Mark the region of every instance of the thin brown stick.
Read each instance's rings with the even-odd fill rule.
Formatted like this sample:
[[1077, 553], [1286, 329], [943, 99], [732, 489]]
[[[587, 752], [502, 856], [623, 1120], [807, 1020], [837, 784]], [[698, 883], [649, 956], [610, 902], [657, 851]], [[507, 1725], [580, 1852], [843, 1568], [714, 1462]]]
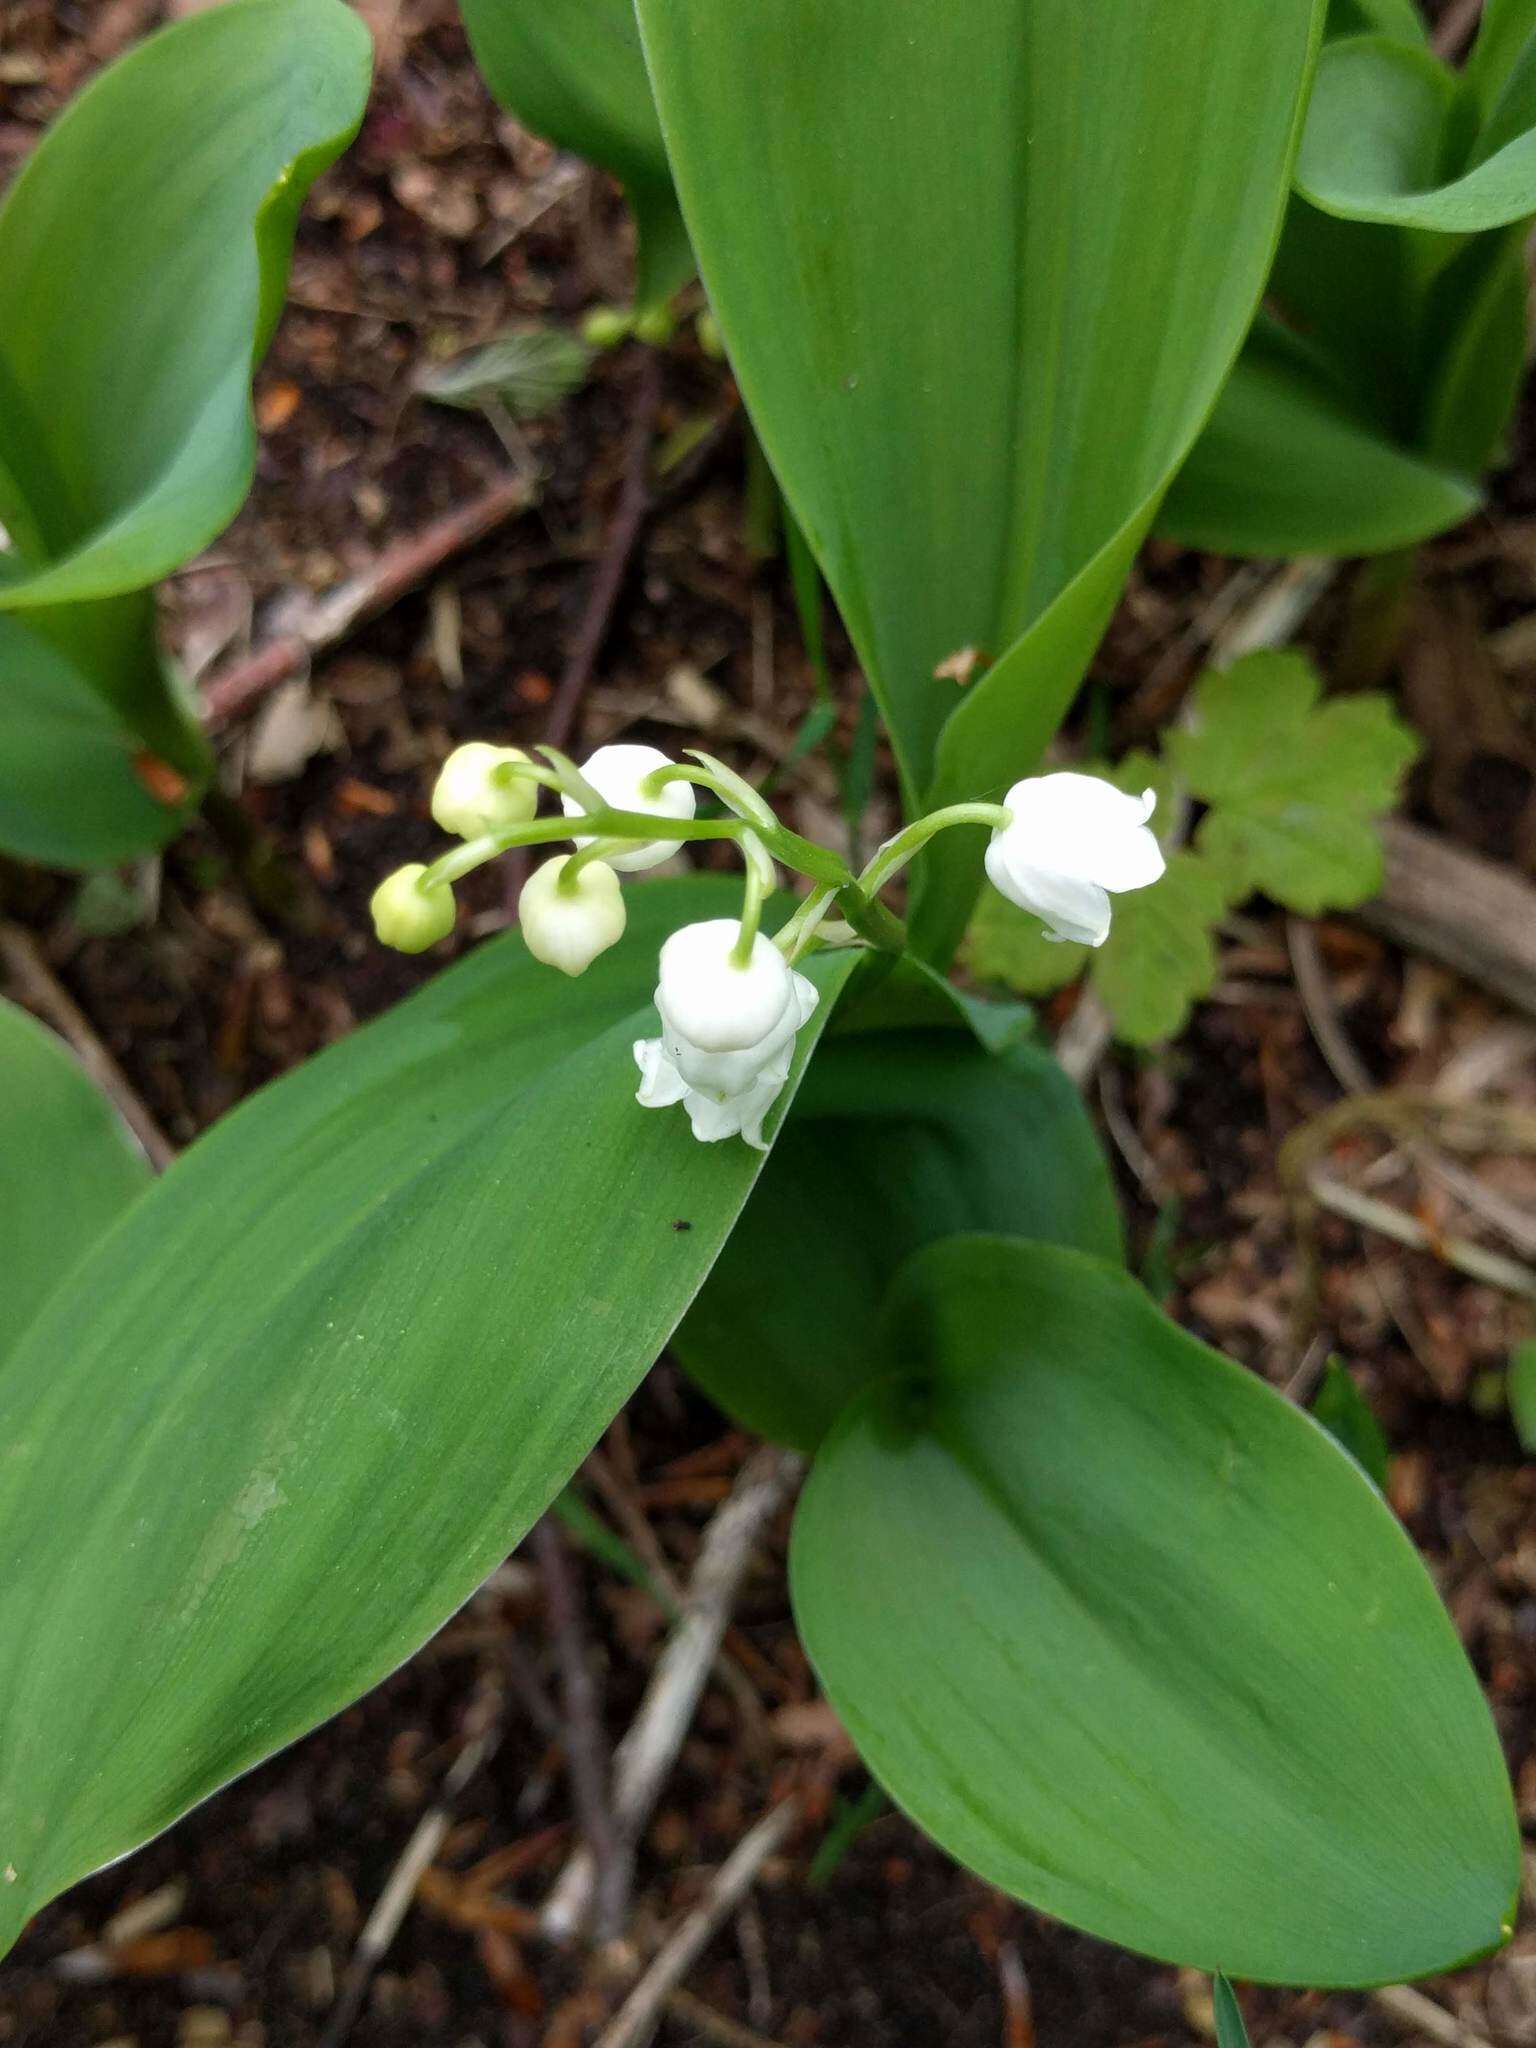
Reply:
[[506, 1701], [500, 1682], [493, 1680], [483, 1684], [467, 1715], [473, 1730], [444, 1779], [437, 1799], [422, 1817], [392, 1871], [360, 1935], [339, 1994], [318, 2048], [344, 2048], [359, 2014], [370, 1983], [391, 1946], [425, 1874], [444, 1845], [459, 1799], [473, 1778], [495, 1752], [504, 1733]]
[[631, 1852], [620, 1839], [610, 1804], [610, 1762], [600, 1717], [599, 1702], [588, 1659], [588, 1647], [577, 1586], [562, 1535], [553, 1520], [546, 1516], [535, 1528], [532, 1541], [544, 1580], [550, 1622], [562, 1675], [564, 1713], [562, 1730], [574, 1802], [594, 1871], [592, 1895], [595, 1934], [601, 1942], [615, 1940], [622, 1931]]
[[547, 727], [548, 743], [565, 747], [574, 729], [579, 709], [612, 623], [614, 612], [651, 500], [651, 457], [662, 393], [660, 357], [649, 348], [642, 354], [634, 416], [625, 455], [621, 490], [571, 649], [551, 706]]
[[675, 1989], [664, 2000], [666, 2010], [675, 2017], [684, 2020], [724, 2048], [782, 2048], [782, 2044], [773, 2041], [758, 2031], [728, 2017], [685, 1990]]
[[1492, 2048], [1486, 2037], [1463, 2023], [1435, 2001], [1410, 1986], [1398, 1985], [1383, 1987], [1371, 1993], [1372, 2002], [1410, 2032], [1443, 2043], [1445, 2048]]
[[18, 925], [0, 924], [0, 960], [25, 1004], [56, 1029], [70, 1045], [93, 1082], [113, 1104], [156, 1171], [163, 1171], [175, 1156], [176, 1149], [102, 1040], [54, 973], [31, 934]]
[[386, 609], [449, 560], [531, 505], [533, 493], [526, 477], [504, 475], [483, 492], [415, 535], [408, 536], [383, 550], [369, 566], [308, 605], [280, 636], [224, 669], [202, 687], [203, 722], [212, 730], [227, 724], [284, 681], [303, 672], [315, 654], [340, 641], [362, 620]]
[[1382, 827], [1386, 872], [1381, 896], [1352, 914], [1360, 922], [1409, 950], [1427, 955], [1486, 988], [1529, 1015], [1536, 1015], [1536, 887], [1512, 868], [1453, 845], [1436, 834], [1394, 818]]
[[[801, 1459], [767, 1447], [747, 1461], [733, 1489], [708, 1526], [689, 1582], [684, 1612], [659, 1659], [638, 1713], [615, 1754], [613, 1809], [626, 1871], [679, 1751], [729, 1623], [730, 1614], [757, 1543], [804, 1469]], [[578, 1849], [562, 1872], [541, 1915], [541, 1929], [551, 1940], [567, 1941], [577, 1933], [592, 1909], [597, 1871], [590, 1853]]]
[[595, 2048], [644, 2048], [652, 2037], [668, 1998], [680, 1984], [718, 1930], [751, 1888], [768, 1859], [785, 1843], [802, 1816], [800, 1801], [793, 1797], [770, 1811], [745, 1837], [715, 1875], [701, 1900], [671, 1935], [597, 2043]]

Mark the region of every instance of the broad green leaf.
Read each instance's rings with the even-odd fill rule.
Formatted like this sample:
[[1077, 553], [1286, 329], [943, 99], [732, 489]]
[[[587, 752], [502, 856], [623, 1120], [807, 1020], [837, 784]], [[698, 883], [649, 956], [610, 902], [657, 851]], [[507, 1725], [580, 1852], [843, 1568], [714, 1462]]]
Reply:
[[1231, 1985], [1225, 1976], [1218, 1974], [1214, 1981], [1213, 1990], [1217, 2048], [1250, 2048], [1249, 2037], [1241, 2010]]
[[[0, 698], [26, 693], [36, 710], [0, 757], [0, 805], [36, 820], [36, 834], [56, 843], [76, 821], [81, 843], [44, 856], [84, 864], [99, 857], [102, 832], [142, 848], [170, 836], [183, 815], [177, 802], [136, 809], [131, 754], [144, 747], [195, 786], [209, 773], [208, 752], [156, 650], [149, 585], [194, 555], [232, 519], [250, 483], [255, 443], [248, 384], [277, 315], [297, 211], [310, 184], [356, 129], [367, 97], [371, 44], [361, 21], [339, 0], [238, 0], [156, 34], [96, 79], [54, 124], [17, 176], [0, 211], [0, 520], [14, 547], [0, 562]], [[123, 730], [95, 719], [82, 758], [67, 743], [79, 684], [96, 691]], [[54, 646], [43, 678], [32, 667], [37, 636]], [[17, 729], [26, 714], [12, 701], [4, 716]], [[39, 812], [38, 779], [46, 770], [49, 799]]]
[[1331, 0], [1326, 31], [1331, 40], [1368, 33], [1383, 33], [1412, 46], [1423, 47], [1428, 41], [1427, 25], [1414, 0]]
[[1113, 1184], [1077, 1091], [1047, 1052], [1021, 1045], [993, 1057], [963, 1032], [929, 1030], [829, 1039], [811, 1067], [792, 1116], [738, 1226], [673, 1343], [688, 1372], [730, 1416], [758, 1433], [810, 1451], [879, 1366], [875, 1329], [891, 1280], [909, 1253], [949, 1233], [982, 1230], [1017, 1233], [1115, 1258], [1122, 1252]]
[[1297, 170], [1297, 187], [1315, 207], [1347, 219], [1396, 224], [1447, 234], [1472, 232], [1510, 224], [1536, 211], [1536, 104], [1520, 103], [1518, 126], [1503, 105], [1494, 114], [1487, 155], [1476, 151], [1469, 166], [1447, 169], [1447, 157], [1455, 148], [1460, 92], [1457, 79], [1432, 54], [1377, 34], [1329, 44], [1321, 58]]
[[1493, 118], [1518, 67], [1530, 61], [1530, 45], [1536, 34], [1536, 0], [1486, 0], [1475, 41], [1466, 64], [1466, 78], [1485, 120]]
[[1312, 1406], [1315, 1417], [1351, 1455], [1379, 1489], [1386, 1489], [1390, 1452], [1380, 1424], [1346, 1365], [1336, 1358], [1330, 1360]]
[[[627, 938], [575, 984], [531, 962], [515, 937], [492, 942], [385, 1018], [250, 1100], [181, 1158], [55, 1295], [8, 1361], [0, 1495], [0, 1640], [27, 1650], [0, 1663], [0, 1854], [0, 1948], [59, 1889], [151, 1836], [220, 1784], [347, 1704], [409, 1655], [472, 1590], [550, 1501], [669, 1336], [732, 1226], [762, 1163], [745, 1145], [698, 1146], [682, 1113], [639, 1109], [631, 1041], [656, 1029], [650, 998], [660, 940], [679, 923], [727, 911], [735, 885], [703, 879], [635, 888]], [[826, 1014], [847, 961], [820, 961]]]
[[1499, 459], [1524, 381], [1528, 343], [1527, 282], [1524, 253], [1525, 231], [1519, 226], [1473, 238], [1438, 269], [1426, 295], [1424, 349], [1427, 369], [1419, 441], [1438, 461], [1474, 474]]
[[1211, 807], [1197, 834], [1197, 847], [1219, 873], [1232, 901], [1258, 890], [1306, 916], [1363, 902], [1381, 886], [1382, 854], [1374, 821], [1391, 808], [1419, 745], [1382, 695], [1352, 695], [1319, 705], [1320, 679], [1305, 656], [1262, 651], [1202, 678], [1191, 699], [1192, 728], [1169, 733], [1168, 757], [1191, 791]]
[[1362, 1472], [1316, 1424], [1257, 1379], [1176, 1328], [1123, 1272], [1066, 1250], [1001, 1239], [950, 1239], [918, 1255], [896, 1286], [883, 1329], [892, 1376], [860, 1397], [819, 1451], [793, 1532], [792, 1589], [801, 1634], [834, 1707], [884, 1788], [943, 1846], [990, 1882], [1093, 1934], [1163, 1959], [1249, 1979], [1324, 1986], [1401, 1980], [1452, 1967], [1506, 1937], [1519, 1878], [1519, 1839], [1500, 1746], [1476, 1678], [1410, 1540]]
[[[198, 787], [172, 771], [165, 797], [146, 773], [142, 724], [154, 723], [170, 703], [153, 646], [154, 610], [146, 593], [90, 605], [50, 608], [25, 616], [0, 614], [0, 847], [25, 858], [61, 867], [90, 867], [122, 861], [167, 839], [185, 822]], [[129, 711], [116, 708], [101, 691], [101, 678], [121, 673], [139, 701], [143, 719], [137, 729]], [[77, 647], [82, 631], [89, 634], [90, 646]]]
[[[1185, 545], [1231, 555], [1369, 554], [1407, 547], [1459, 523], [1478, 509], [1482, 499], [1473, 484], [1395, 443], [1349, 404], [1317, 350], [1261, 315], [1205, 429], [1159, 510], [1158, 531]], [[1507, 393], [1498, 393], [1501, 419], [1508, 416]]]
[[695, 263], [678, 209], [636, 25], [633, 0], [459, 0], [475, 60], [492, 93], [528, 127], [612, 172], [623, 184], [639, 230], [639, 307], [664, 303], [694, 275]]
[[0, 1228], [4, 1281], [0, 1289], [0, 1375], [16, 1339], [74, 1264], [150, 1181], [150, 1168], [111, 1109], [61, 1041], [17, 1006], [0, 1000]]
[[[1161, 493], [1192, 442], [1249, 325], [1277, 235], [1322, 0], [1119, 0], [1112, 22], [1080, 0], [978, 0], [944, 9], [926, 0], [782, 0], [741, 8], [700, 0], [639, 0], [640, 20], [684, 215], [755, 426], [831, 587], [882, 705], [909, 802], [998, 792], [1031, 767], [1068, 705]], [[979, 877], [979, 849], [971, 835], [946, 834], [929, 856], [919, 935], [934, 959], [953, 951]], [[963, 692], [934, 669], [967, 645], [987, 650], [996, 665]]]

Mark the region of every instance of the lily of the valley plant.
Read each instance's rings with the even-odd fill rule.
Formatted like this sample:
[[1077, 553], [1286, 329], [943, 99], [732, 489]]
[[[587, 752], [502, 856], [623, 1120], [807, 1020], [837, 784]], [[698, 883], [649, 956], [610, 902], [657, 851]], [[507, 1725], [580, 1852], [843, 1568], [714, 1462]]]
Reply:
[[[731, 1418], [806, 1455], [789, 1556], [794, 1614], [818, 1680], [878, 1783], [956, 1859], [1039, 1910], [1145, 1954], [1240, 1978], [1329, 1986], [1450, 1970], [1508, 1935], [1520, 1846], [1497, 1730], [1436, 1590], [1372, 1479], [1314, 1419], [1171, 1322], [1129, 1273], [1113, 1181], [1084, 1107], [1027, 1010], [959, 984], [952, 963], [988, 908], [1125, 978], [1126, 939], [1176, 897], [1199, 931], [1251, 890], [1369, 893], [1381, 856], [1373, 826], [1412, 750], [1379, 701], [1318, 702], [1318, 678], [1279, 657], [1204, 680], [1163, 758], [1178, 799], [1153, 807], [1150, 756], [1086, 775], [1045, 766], [1106, 626], [1153, 523], [1234, 549], [1397, 547], [1464, 514], [1508, 408], [1524, 342], [1521, 226], [1534, 212], [1528, 0], [1489, 0], [1466, 73], [1439, 64], [1405, 0], [462, 0], [480, 65], [524, 121], [618, 174], [641, 227], [636, 331], [661, 339], [695, 273], [785, 512], [810, 639], [819, 577], [841, 616], [882, 723], [906, 820], [863, 867], [797, 833], [724, 761], [619, 743], [588, 758], [480, 740], [452, 754], [431, 796], [448, 849], [378, 882], [372, 916], [386, 944], [424, 954], [455, 931], [454, 883], [514, 848], [542, 849], [510, 930], [213, 1126], [154, 1183], [84, 1079], [21, 1013], [0, 1005], [0, 1501], [0, 1950], [43, 1904], [356, 1698], [419, 1648], [542, 1516], [664, 1348]], [[253, 471], [249, 376], [279, 310], [298, 205], [366, 112], [369, 38], [344, 0], [230, 0], [154, 36], [96, 79], [25, 161], [0, 224], [0, 845], [24, 858], [87, 869], [167, 843], [216, 767], [156, 642], [151, 588], [233, 518]], [[689, 850], [718, 840], [739, 874], [689, 869]]]

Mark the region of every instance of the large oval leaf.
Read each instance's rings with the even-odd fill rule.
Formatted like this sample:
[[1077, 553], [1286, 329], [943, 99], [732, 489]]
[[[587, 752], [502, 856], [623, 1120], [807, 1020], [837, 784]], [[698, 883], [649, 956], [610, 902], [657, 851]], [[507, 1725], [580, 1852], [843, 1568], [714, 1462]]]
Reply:
[[1068, 1251], [995, 1239], [951, 1239], [918, 1256], [894, 1295], [885, 1330], [892, 1380], [862, 1397], [821, 1450], [797, 1518], [792, 1555], [794, 1603], [805, 1642], [836, 1708], [885, 1788], [942, 1844], [992, 1882], [1093, 1933], [1156, 1956], [1252, 1979], [1331, 1985], [1413, 1977], [1450, 1967], [1503, 1939], [1519, 1875], [1519, 1840], [1502, 1759], [1487, 1708], [1446, 1614], [1406, 1535], [1359, 1468], [1318, 1426], [1255, 1378], [1177, 1330], [1124, 1274]]
[[[631, 1041], [656, 1027], [649, 1000], [660, 939], [682, 921], [729, 912], [738, 890], [706, 880], [645, 885], [631, 893], [631, 934], [576, 984], [533, 964], [513, 937], [492, 943], [387, 1017], [247, 1103], [180, 1159], [77, 1271], [23, 1338], [0, 1381], [0, 1758], [0, 1947], [60, 1888], [152, 1835], [221, 1783], [349, 1702], [418, 1646], [530, 1526], [652, 1360], [703, 1278], [749, 1192], [761, 1160], [744, 1145], [698, 1146], [682, 1114], [638, 1109]], [[830, 955], [816, 968], [830, 993], [850, 964]]]
[[[27, 635], [45, 638], [122, 727], [115, 749], [99, 744], [77, 756], [58, 708], [70, 691], [53, 688], [35, 715], [11, 702], [4, 716], [24, 729], [17, 749], [0, 752], [0, 803], [37, 821], [15, 850], [81, 865], [103, 856], [91, 830], [97, 805], [114, 820], [115, 856], [168, 838], [184, 814], [175, 800], [144, 809], [135, 785], [133, 751], [147, 747], [194, 789], [208, 774], [208, 752], [156, 650], [149, 584], [194, 555], [232, 519], [250, 483], [255, 443], [248, 383], [277, 314], [296, 214], [309, 185], [355, 130], [366, 102], [372, 49], [364, 25], [341, 0], [239, 0], [157, 34], [100, 76], [50, 129], [14, 182], [0, 217], [0, 520], [13, 544], [0, 569], [0, 608], [28, 630], [0, 635], [0, 694], [38, 694]], [[39, 769], [47, 766], [47, 802], [39, 811]]]
[[[699, 0], [640, 0], [639, 15], [675, 177], [701, 268], [759, 434], [842, 610], [889, 722], [908, 798], [996, 790], [1031, 766], [1074, 690], [1156, 501], [1199, 428], [1250, 322], [1278, 230], [1321, 0], [970, 0], [962, 9], [920, 0], [775, 0], [744, 7]], [[934, 866], [949, 900], [924, 928], [935, 954], [957, 938], [979, 869], [979, 846], [950, 833]], [[935, 666], [966, 645], [1002, 658], [1032, 627], [1038, 635], [960, 696]]]
[[631, 0], [459, 0], [477, 65], [494, 95], [528, 127], [611, 171], [624, 185], [639, 231], [638, 304], [663, 303], [693, 276], [695, 265], [674, 193]]
[[150, 1181], [151, 1169], [122, 1124], [63, 1043], [20, 1008], [0, 1000], [0, 1245], [3, 1249], [3, 1283], [0, 1287], [0, 1373], [8, 1351], [66, 1273]]
[[1404, 548], [1460, 523], [1478, 509], [1482, 497], [1468, 480], [1391, 441], [1376, 424], [1351, 408], [1316, 349], [1261, 315], [1208, 423], [1158, 512], [1158, 531], [1191, 547], [1237, 555], [1366, 554]]
[[1048, 1052], [1024, 1045], [991, 1055], [967, 1032], [926, 1030], [837, 1038], [822, 1046], [767, 1170], [672, 1347], [687, 1370], [727, 1412], [753, 1430], [802, 1449], [813, 1450], [851, 1398], [882, 1368], [876, 1329], [891, 1280], [911, 1252], [940, 1237], [966, 1231], [1007, 1232], [1068, 1245], [1112, 1259], [1122, 1252], [1114, 1188], [1078, 1091]]
[[1459, 170], [1447, 175], [1446, 156], [1453, 145], [1464, 97], [1458, 80], [1432, 55], [1386, 35], [1350, 38], [1330, 45], [1321, 60], [1297, 172], [1297, 188], [1317, 207], [1345, 218], [1415, 227], [1439, 233], [1468, 233], [1506, 225], [1536, 212], [1536, 106], [1525, 97], [1497, 107], [1482, 145]]

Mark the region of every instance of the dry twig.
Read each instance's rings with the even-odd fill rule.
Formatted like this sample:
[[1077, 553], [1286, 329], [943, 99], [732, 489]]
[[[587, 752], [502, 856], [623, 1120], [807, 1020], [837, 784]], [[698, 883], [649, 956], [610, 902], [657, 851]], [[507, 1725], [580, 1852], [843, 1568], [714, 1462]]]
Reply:
[[388, 546], [367, 568], [306, 605], [275, 639], [223, 670], [203, 686], [203, 722], [212, 730], [228, 723], [285, 680], [305, 672], [316, 654], [342, 640], [360, 621], [387, 608], [455, 556], [528, 507], [533, 500], [527, 479], [505, 475], [476, 497], [422, 531]]
[[801, 1803], [793, 1797], [769, 1812], [744, 1838], [715, 1875], [702, 1899], [671, 1935], [597, 2043], [595, 2048], [646, 2048], [668, 2000], [716, 1933], [756, 1880], [765, 1862], [783, 1845], [801, 1818]]
[[622, 1930], [628, 1890], [628, 1868], [633, 1851], [621, 1839], [610, 1804], [610, 1768], [597, 1694], [587, 1656], [587, 1645], [577, 1588], [560, 1530], [548, 1516], [533, 1531], [533, 1545], [544, 1577], [549, 1615], [562, 1675], [565, 1712], [562, 1727], [573, 1795], [593, 1875], [591, 1897], [596, 1936], [602, 1942], [614, 1941]]
[[[627, 1868], [690, 1725], [709, 1670], [719, 1652], [734, 1603], [757, 1542], [804, 1469], [801, 1459], [768, 1447], [755, 1452], [707, 1529], [688, 1586], [683, 1616], [665, 1646], [633, 1724], [615, 1752], [613, 1813]], [[590, 1853], [578, 1849], [560, 1876], [540, 1917], [544, 1934], [557, 1941], [570, 1940], [585, 1922], [593, 1906], [595, 1871]]]

